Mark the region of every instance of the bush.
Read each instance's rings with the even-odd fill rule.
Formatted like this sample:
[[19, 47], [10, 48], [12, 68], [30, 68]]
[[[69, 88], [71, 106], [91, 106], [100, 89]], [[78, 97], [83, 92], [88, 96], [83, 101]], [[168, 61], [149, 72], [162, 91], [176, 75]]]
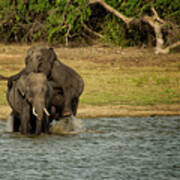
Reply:
[[[4, 42], [34, 42], [40, 40], [55, 44], [60, 43], [65, 43], [83, 39], [91, 39], [96, 38], [84, 27], [87, 26], [94, 31], [101, 33], [105, 37], [105, 41], [120, 45], [129, 46], [142, 44], [142, 36], [144, 36], [139, 28], [131, 31], [127, 30], [125, 24], [119, 19], [105, 10], [102, 6], [96, 4], [90, 5], [88, 4], [88, 0], [20, 0], [0, 0], [0, 39]], [[145, 13], [149, 13], [150, 1], [146, 0], [106, 0], [107, 3], [120, 12], [129, 17], [138, 17]], [[180, 22], [180, 5], [179, 0], [156, 0], [154, 5], [161, 17], [178, 23]], [[153, 36], [152, 31], [150, 36]]]

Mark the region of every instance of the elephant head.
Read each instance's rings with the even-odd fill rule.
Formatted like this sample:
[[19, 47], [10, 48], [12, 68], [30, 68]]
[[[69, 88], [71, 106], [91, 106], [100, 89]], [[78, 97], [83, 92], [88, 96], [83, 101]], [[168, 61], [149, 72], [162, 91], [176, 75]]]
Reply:
[[27, 55], [25, 59], [26, 68], [26, 72], [34, 72], [39, 73], [37, 72], [42, 72], [47, 76], [45, 77], [49, 77], [51, 72], [52, 67], [54, 62], [57, 58], [55, 53], [53, 49], [54, 48], [48, 48], [41, 46], [33, 46], [28, 50]]
[[[31, 114], [33, 114], [36, 118], [36, 134], [39, 134], [42, 130], [42, 122], [44, 118], [50, 116], [50, 115], [47, 109], [50, 104], [51, 99], [53, 95], [53, 90], [49, 84], [48, 83], [46, 76], [42, 73], [37, 73], [31, 72], [30, 74], [26, 75], [22, 75], [18, 82], [18, 85], [17, 85], [19, 93], [31, 107]], [[47, 123], [49, 122], [44, 122]]]

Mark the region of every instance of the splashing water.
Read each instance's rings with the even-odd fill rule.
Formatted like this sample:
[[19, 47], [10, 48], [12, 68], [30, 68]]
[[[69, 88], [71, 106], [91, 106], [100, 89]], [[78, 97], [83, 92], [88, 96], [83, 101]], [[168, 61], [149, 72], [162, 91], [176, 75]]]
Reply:
[[[85, 130], [82, 120], [77, 118], [73, 116], [69, 117], [68, 117], [60, 119], [59, 121], [53, 120], [51, 124], [50, 125], [50, 133], [55, 134], [76, 134], [82, 132], [86, 131]], [[14, 119], [12, 115], [10, 114], [7, 120], [5, 131], [6, 132], [13, 132], [13, 125]]]
[[58, 121], [53, 120], [53, 122], [51, 124], [50, 128], [50, 132], [54, 134], [76, 134], [82, 132], [86, 131], [85, 130], [82, 120], [77, 118], [73, 116], [69, 117], [63, 118]]
[[10, 114], [7, 120], [6, 127], [5, 131], [8, 132], [13, 132], [13, 125], [14, 119], [12, 115]]
[[85, 131], [85, 128], [82, 120], [73, 116], [72, 117], [72, 121], [74, 129], [74, 131], [78, 132]]

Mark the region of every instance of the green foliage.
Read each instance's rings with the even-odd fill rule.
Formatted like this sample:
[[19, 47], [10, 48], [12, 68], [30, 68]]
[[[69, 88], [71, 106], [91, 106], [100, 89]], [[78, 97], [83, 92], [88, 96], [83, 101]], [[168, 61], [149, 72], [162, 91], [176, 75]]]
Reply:
[[29, 42], [36, 41], [42, 39], [46, 41], [53, 42], [64, 42], [65, 37], [67, 32], [70, 39], [74, 33], [80, 34], [82, 30], [82, 25], [89, 17], [91, 12], [89, 7], [87, 7], [87, 0], [80, 0], [82, 1], [76, 0], [72, 1], [66, 0], [65, 1], [59, 0], [54, 1], [44, 0], [19, 0], [13, 1], [9, 0], [3, 1], [5, 0], [0, 0], [0, 21], [2, 22], [0, 25], [0, 36], [5, 38], [4, 40], [8, 42], [15, 41], [22, 41]]
[[[87, 0], [15, 0], [0, 0], [0, 37], [1, 41], [12, 42], [32, 42], [42, 40], [51, 43], [64, 43], [68, 37], [68, 41], [73, 41], [77, 38], [86, 38], [93, 35], [84, 28], [84, 24], [94, 30], [104, 35], [106, 41], [120, 45], [126, 46], [139, 45], [143, 40], [141, 32], [137, 29], [128, 32], [125, 24], [119, 19], [107, 11], [100, 5], [89, 5]], [[149, 12], [151, 1], [147, 0], [105, 0], [106, 3], [114, 8], [128, 17], [139, 17], [143, 14]], [[180, 5], [179, 0], [156, 0], [154, 5], [161, 17], [176, 22], [178, 25], [180, 22]]]
[[179, 23], [180, 21], [180, 4], [179, 0], [169, 0], [163, 1], [165, 0], [157, 0], [155, 4], [155, 6], [158, 11], [162, 17], [167, 19], [175, 21], [177, 23]]

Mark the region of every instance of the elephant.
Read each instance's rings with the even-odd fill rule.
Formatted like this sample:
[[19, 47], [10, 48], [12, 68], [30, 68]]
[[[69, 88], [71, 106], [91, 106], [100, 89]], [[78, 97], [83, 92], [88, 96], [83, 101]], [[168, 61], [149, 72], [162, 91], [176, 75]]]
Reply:
[[[56, 113], [55, 114], [60, 117], [64, 117], [74, 115], [76, 115], [80, 95], [81, 95], [84, 89], [84, 82], [80, 75], [74, 70], [68, 66], [59, 61], [53, 49], [54, 48], [49, 48], [49, 49], [42, 46], [40, 47], [34, 46], [28, 50], [26, 61], [26, 68], [29, 69], [33, 69], [33, 70], [38, 72], [38, 71], [42, 72], [46, 74], [54, 90], [54, 95], [52, 100], [52, 104], [54, 105]], [[48, 58], [48, 54], [50, 54], [49, 56]], [[38, 58], [37, 56], [38, 53]], [[29, 67], [34, 67], [32, 68]]]
[[49, 118], [50, 115], [48, 111], [53, 95], [53, 90], [50, 84], [47, 80], [46, 76], [42, 73], [36, 73], [32, 72], [30, 73], [26, 73], [22, 74], [20, 78], [16, 81], [13, 82], [12, 88], [7, 90], [7, 94], [6, 94], [8, 102], [12, 110], [11, 116], [13, 116], [14, 120], [14, 125], [13, 130], [15, 131], [19, 131], [19, 127], [22, 134], [34, 133], [38, 135], [42, 132], [48, 132]]
[[80, 75], [71, 68], [59, 61], [53, 49], [54, 48], [46, 48], [42, 46], [33, 46], [28, 50], [26, 60], [25, 58], [26, 70], [27, 71], [41, 72], [45, 73], [52, 86], [54, 90], [54, 95], [52, 101], [53, 106], [52, 107], [52, 114], [55, 113], [57, 117], [64, 117], [74, 115], [76, 115], [77, 111], [79, 97], [82, 93], [84, 88], [84, 82]]
[[57, 59], [54, 63], [51, 71], [50, 82], [54, 90], [55, 91], [54, 96], [52, 101], [57, 110], [60, 114], [60, 116], [64, 117], [73, 115], [75, 116], [76, 115], [78, 106], [79, 98], [82, 93], [84, 89], [84, 82], [80, 75], [71, 68], [61, 62]]
[[58, 58], [57, 57], [53, 49], [54, 48], [46, 48], [43, 46], [33, 46], [27, 51], [27, 55], [25, 59], [25, 66], [26, 64], [25, 71], [28, 72], [41, 72], [45, 74], [48, 79], [49, 79], [49, 75], [50, 76], [54, 61]]
[[56, 54], [53, 49], [54, 48], [47, 48], [43, 46], [33, 46], [28, 50], [27, 55], [25, 59], [25, 63], [26, 65], [24, 69], [22, 71], [15, 75], [10, 77], [8, 83], [9, 90], [12, 86], [13, 82], [16, 82], [23, 74], [32, 72], [36, 72], [36, 73], [40, 72], [45, 74], [48, 80], [53, 88], [54, 92], [54, 95], [52, 99], [51, 115], [51, 120], [60, 118], [61, 117], [65, 117], [73, 115], [75, 116], [76, 115], [78, 106], [79, 98], [82, 93], [84, 89], [84, 82], [80, 75], [74, 70], [70, 67], [60, 62], [56, 55]]
[[26, 73], [34, 72], [39, 73], [37, 72], [42, 72], [47, 76], [45, 77], [49, 78], [54, 61], [57, 59], [56, 54], [55, 54], [53, 49], [51, 48], [46, 48], [43, 46], [32, 46], [32, 47], [28, 49], [27, 54], [25, 60], [25, 68], [23, 69], [18, 73], [9, 77], [5, 77], [1, 75], [0, 74], [0, 79], [7, 80], [8, 80], [8, 89], [11, 89], [13, 82], [17, 81], [21, 76], [22, 75]]

